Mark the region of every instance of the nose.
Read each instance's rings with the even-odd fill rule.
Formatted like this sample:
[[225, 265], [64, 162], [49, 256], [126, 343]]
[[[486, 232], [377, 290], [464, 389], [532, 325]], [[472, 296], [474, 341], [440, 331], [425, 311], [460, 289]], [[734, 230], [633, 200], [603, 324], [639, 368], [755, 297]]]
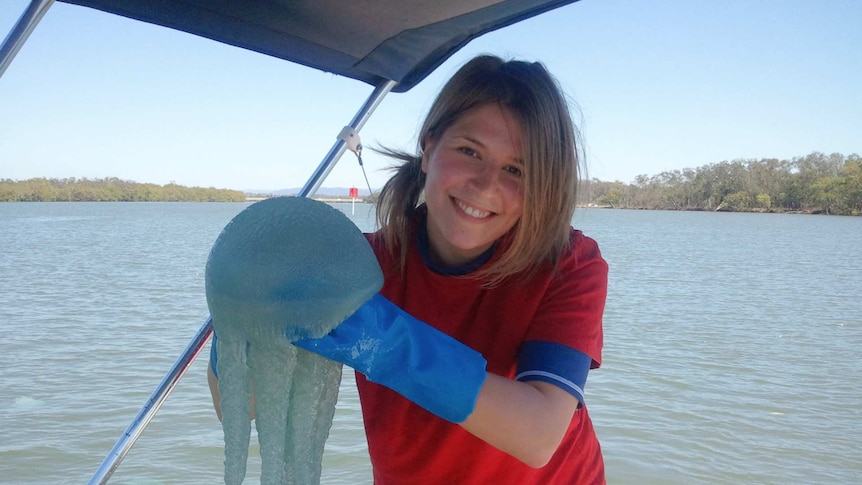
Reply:
[[477, 164], [471, 178], [471, 184], [477, 191], [487, 191], [496, 189], [497, 184], [499, 180], [499, 171], [494, 164], [489, 161]]

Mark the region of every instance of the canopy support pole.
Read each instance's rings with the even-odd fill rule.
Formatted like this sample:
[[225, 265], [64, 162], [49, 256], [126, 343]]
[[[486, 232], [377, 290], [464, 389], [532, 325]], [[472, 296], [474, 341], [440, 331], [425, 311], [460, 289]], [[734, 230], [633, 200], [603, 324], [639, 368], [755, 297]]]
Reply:
[[142, 408], [110, 451], [89, 483], [90, 485], [105, 484], [159, 409], [209, 339], [212, 333], [212, 320], [208, 317], [181, 355]]
[[39, 22], [54, 2], [54, 0], [31, 0], [29, 5], [18, 20], [0, 46], [0, 78], [1, 78], [17, 53], [26, 41]]
[[[101, 485], [106, 483], [179, 381], [210, 338], [213, 332], [212, 320], [209, 316], [177, 360], [106, 457], [89, 483], [91, 485]], [[314, 195], [319, 187], [346, 149], [346, 142], [340, 138], [333, 146], [303, 188], [299, 196], [310, 197]], [[374, 89], [372, 93], [351, 121], [350, 126], [359, 131], [385, 96], [396, 85], [396, 81], [387, 81]]]
[[[301, 190], [298, 196], [305, 197], [312, 197], [318, 189], [347, 148], [347, 144], [344, 140], [339, 138], [327, 154]], [[394, 87], [397, 83], [394, 81], [386, 81], [376, 87], [364, 104], [357, 113], [348, 126], [359, 132], [381, 101]]]

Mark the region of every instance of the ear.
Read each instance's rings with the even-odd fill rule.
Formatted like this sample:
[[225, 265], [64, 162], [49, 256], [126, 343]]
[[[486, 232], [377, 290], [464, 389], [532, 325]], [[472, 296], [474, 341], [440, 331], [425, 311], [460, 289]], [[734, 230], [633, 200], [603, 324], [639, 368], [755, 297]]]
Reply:
[[431, 137], [426, 135], [425, 139], [421, 146], [422, 150], [421, 167], [422, 172], [427, 174], [428, 166], [428, 161], [429, 155], [433, 150], [435, 145]]

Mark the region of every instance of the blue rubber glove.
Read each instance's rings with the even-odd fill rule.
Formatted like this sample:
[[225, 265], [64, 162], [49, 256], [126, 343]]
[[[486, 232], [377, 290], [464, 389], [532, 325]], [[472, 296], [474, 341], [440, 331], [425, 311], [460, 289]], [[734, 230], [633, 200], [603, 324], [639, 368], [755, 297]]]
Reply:
[[323, 338], [297, 340], [294, 345], [347, 365], [366, 376], [370, 381], [386, 386], [437, 416], [455, 423], [463, 422], [472, 412], [480, 389], [486, 377], [486, 361], [481, 354], [442, 332], [416, 319], [378, 293], [365, 303], [353, 314]]

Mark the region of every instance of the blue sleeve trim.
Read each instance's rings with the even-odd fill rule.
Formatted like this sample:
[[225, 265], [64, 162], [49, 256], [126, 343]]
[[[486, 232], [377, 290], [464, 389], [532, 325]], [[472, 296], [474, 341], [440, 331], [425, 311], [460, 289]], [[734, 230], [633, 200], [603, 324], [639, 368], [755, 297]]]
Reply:
[[559, 343], [543, 341], [530, 341], [523, 343], [519, 352], [518, 365], [515, 379], [519, 381], [541, 381], [553, 384], [572, 394], [583, 406], [584, 402], [584, 388], [592, 361], [591, 357], [584, 353]]
[[217, 336], [213, 331], [211, 342], [211, 346], [209, 360], [209, 364], [213, 371], [214, 376], [218, 379], [217, 366], [218, 359], [217, 352]]

